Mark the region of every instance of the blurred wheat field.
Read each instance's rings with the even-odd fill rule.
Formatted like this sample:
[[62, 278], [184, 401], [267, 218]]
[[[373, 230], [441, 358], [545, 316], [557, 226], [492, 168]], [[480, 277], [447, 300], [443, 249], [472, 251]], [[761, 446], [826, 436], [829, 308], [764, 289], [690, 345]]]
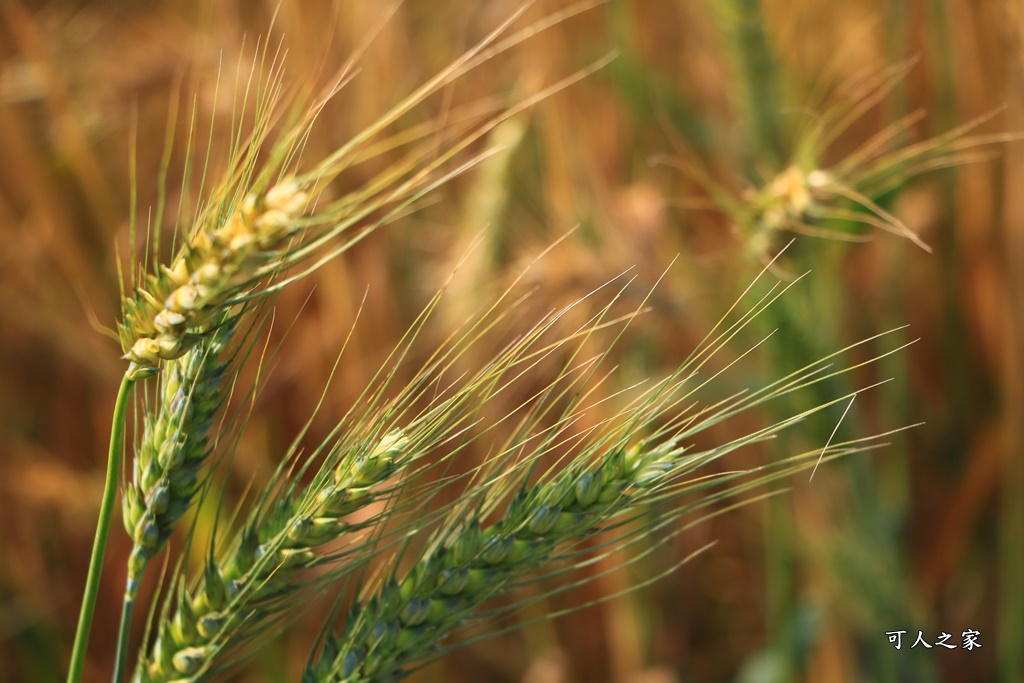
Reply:
[[[925, 111], [894, 144], [898, 150], [1005, 106], [979, 133], [1024, 132], [1024, 15], [1015, 3], [895, 2], [607, 0], [486, 63], [394, 130], [409, 130], [471, 110], [498, 108], [614, 54], [611, 63], [505, 122], [480, 144], [500, 148], [487, 162], [437, 191], [429, 204], [376, 233], [277, 299], [269, 345], [282, 345], [224, 477], [232, 500], [265, 477], [316, 408], [338, 352], [351, 332], [345, 356], [306, 437], [312, 445], [326, 435], [474, 242], [416, 353], [422, 354], [561, 237], [518, 286], [537, 291], [496, 333], [510, 338], [540, 314], [576, 299], [631, 268], [644, 292], [664, 273], [645, 314], [613, 352], [624, 376], [638, 381], [684, 358], [762, 267], [759, 251], [710, 192], [706, 177], [740, 203], [787, 166], [804, 131], [857, 79], [914, 58], [904, 75], [821, 152], [829, 169], [912, 111]], [[657, 574], [713, 539], [718, 544], [664, 579], [624, 596], [469, 647], [414, 675], [414, 681], [700, 681], [1024, 681], [1024, 196], [1024, 147], [1010, 141], [969, 164], [901, 180], [871, 198], [931, 246], [932, 254], [881, 230], [838, 226], [870, 240], [850, 243], [799, 235], [782, 262], [783, 277], [814, 271], [758, 322], [758, 333], [779, 330], [740, 375], [716, 389], [723, 395], [782, 375], [831, 350], [905, 324], [912, 349], [865, 371], [864, 384], [895, 377], [884, 389], [859, 398], [842, 424], [853, 436], [924, 422], [876, 453], [856, 455], [790, 482], [790, 493], [696, 525], [639, 564], [532, 607], [520, 621], [597, 600]], [[223, 165], [231, 130], [234, 74], [245, 70], [262, 39], [280, 43], [287, 83], [336, 69], [366, 43], [358, 74], [326, 108], [304, 151], [314, 159], [329, 153], [519, 8], [522, 3], [410, 0], [386, 10], [366, 2], [0, 1], [0, 340], [0, 681], [59, 681], [69, 655], [102, 484], [108, 420], [122, 363], [117, 344], [95, 329], [118, 319], [118, 259], [128, 260], [131, 221], [173, 223], [176, 207], [196, 205], [199, 177], [182, 182], [188, 156]], [[100, 681], [111, 668], [125, 560], [132, 547], [117, 523], [112, 534], [85, 680]], [[296, 628], [259, 651], [232, 681], [296, 681], [324, 613], [313, 609]], [[750, 466], [826, 440], [843, 412], [838, 408], [786, 441], [735, 454]], [[933, 643], [943, 631], [959, 646], [967, 629], [978, 630], [981, 649], [909, 648], [920, 629]], [[389, 160], [388, 152], [340, 179], [344, 189], [357, 187]], [[564, 4], [540, 1], [528, 7], [523, 21], [542, 19]], [[214, 508], [199, 511], [197, 528], [212, 529]], [[166, 216], [153, 216], [162, 183], [166, 190]], [[790, 239], [780, 235], [765, 246], [774, 253]], [[886, 635], [906, 630], [900, 651]], [[617, 564], [613, 556], [591, 570], [595, 575]]]

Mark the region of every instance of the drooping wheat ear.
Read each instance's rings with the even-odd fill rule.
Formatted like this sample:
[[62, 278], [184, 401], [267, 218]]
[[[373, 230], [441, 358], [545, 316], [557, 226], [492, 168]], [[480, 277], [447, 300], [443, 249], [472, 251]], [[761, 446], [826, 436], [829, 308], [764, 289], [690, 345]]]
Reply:
[[201, 479], [201, 468], [211, 452], [210, 432], [215, 416], [225, 394], [225, 381], [229, 360], [225, 351], [233, 335], [237, 318], [222, 319], [185, 354], [167, 364], [152, 411], [145, 414], [142, 437], [135, 453], [131, 481], [124, 486], [123, 508], [125, 528], [133, 541], [133, 549], [129, 559], [126, 595], [133, 599], [148, 561], [159, 552], [170, 536], [176, 523], [191, 506]]
[[[827, 358], [755, 392], [673, 420], [646, 439], [639, 436], [690, 392], [677, 393], [689, 372], [620, 413], [613, 428], [618, 434], [568, 444], [574, 456], [569, 465], [534, 484], [527, 479], [531, 464], [551, 450], [553, 439], [515, 439], [503, 452], [531, 451], [523, 461], [470, 491], [453, 508], [426, 551], [403, 578], [386, 578], [372, 597], [351, 607], [343, 634], [327, 636], [318, 659], [307, 668], [303, 683], [362, 683], [399, 680], [413, 668], [439, 656], [450, 633], [479, 616], [485, 603], [540, 572], [552, 575], [566, 568], [556, 566], [559, 559], [576, 557], [574, 547], [597, 531], [625, 523], [627, 516], [637, 521], [646, 505], [659, 504], [669, 535], [679, 516], [708, 506], [775, 478], [774, 467], [784, 476], [813, 463], [813, 456], [842, 454], [858, 450], [853, 444], [826, 445], [825, 449], [800, 455], [755, 474], [752, 482], [727, 487], [724, 493], [708, 491], [714, 483], [729, 482], [751, 472], [687, 476], [743, 446], [768, 439], [826, 406], [822, 405], [708, 451], [689, 454], [678, 444], [698, 431], [756, 405], [834, 376]], [[610, 545], [625, 546], [652, 530], [649, 522], [637, 526], [623, 525], [620, 537]], [[512, 493], [506, 512], [494, 517], [500, 503]]]

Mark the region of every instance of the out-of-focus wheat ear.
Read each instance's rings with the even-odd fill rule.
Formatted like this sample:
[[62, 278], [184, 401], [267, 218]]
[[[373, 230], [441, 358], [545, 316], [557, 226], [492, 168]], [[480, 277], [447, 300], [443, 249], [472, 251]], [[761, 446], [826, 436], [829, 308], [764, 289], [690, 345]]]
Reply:
[[749, 251], [763, 258], [775, 248], [775, 240], [784, 232], [847, 241], [863, 241], [861, 234], [849, 230], [858, 225], [869, 226], [906, 238], [925, 251], [932, 251], [926, 242], [879, 202], [881, 198], [928, 171], [991, 159], [998, 154], [998, 146], [1021, 139], [1021, 133], [974, 134], [977, 129], [994, 118], [1001, 110], [990, 111], [939, 135], [916, 142], [908, 142], [905, 135], [925, 116], [923, 111], [912, 112], [875, 133], [854, 150], [831, 165], [824, 164], [830, 147], [840, 134], [885, 99], [906, 76], [916, 60], [910, 60], [885, 69], [871, 72], [840, 89], [840, 98], [822, 112], [814, 129], [806, 132], [796, 141], [790, 165], [755, 189], [747, 191], [738, 205], [721, 204], [723, 209], [731, 213]]

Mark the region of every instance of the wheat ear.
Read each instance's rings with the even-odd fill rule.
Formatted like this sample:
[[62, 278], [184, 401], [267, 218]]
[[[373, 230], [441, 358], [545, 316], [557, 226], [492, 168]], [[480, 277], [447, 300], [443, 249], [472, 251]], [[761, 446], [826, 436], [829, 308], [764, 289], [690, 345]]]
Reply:
[[[354, 604], [347, 617], [348, 625], [342, 635], [326, 637], [319, 659], [305, 671], [303, 683], [365, 683], [397, 680], [443, 653], [451, 632], [478, 619], [486, 603], [544, 572], [560, 574], [559, 561], [573, 556], [574, 548], [596, 533], [641, 518], [641, 510], [655, 502], [665, 505], [705, 492], [680, 509], [669, 509], [654, 525], [671, 536], [673, 523], [685, 514], [713, 505], [778, 477], [758, 472], [754, 484], [744, 482], [720, 492], [705, 491], [714, 483], [719, 485], [752, 472], [734, 473], [670, 489], [670, 485], [698, 461], [709, 462], [740, 446], [769, 437], [776, 429], [743, 438], [714, 451], [682, 457], [683, 450], [668, 442], [658, 445], [613, 445], [599, 461], [583, 467], [581, 459], [541, 485], [520, 485], [503, 516], [489, 522], [488, 503], [483, 502], [450, 515], [440, 541], [402, 579], [389, 581], [368, 602]], [[821, 455], [835, 456], [861, 450], [853, 444], [838, 444], [823, 451], [802, 454], [780, 465], [784, 476], [809, 466]], [[651, 529], [642, 523], [643, 530], [628, 529], [609, 546], [620, 548], [635, 542]]]
[[[538, 423], [528, 421], [494, 460], [494, 475], [464, 493], [451, 508], [427, 549], [402, 579], [395, 569], [365, 601], [352, 604], [343, 633], [325, 637], [321, 651], [304, 673], [303, 683], [362, 683], [399, 680], [413, 668], [437, 657], [448, 634], [479, 616], [485, 603], [539, 572], [548, 571], [558, 559], [575, 557], [570, 550], [595, 532], [615, 526], [653, 504], [669, 510], [663, 514], [668, 521], [772, 480], [771, 471], [689, 476], [738, 448], [772, 438], [813, 413], [851, 399], [846, 395], [704, 452], [688, 453], [681, 444], [698, 432], [756, 406], [845, 373], [896, 351], [836, 371], [832, 362], [848, 348], [817, 361], [758, 390], [748, 392], [696, 412], [679, 408], [716, 374], [694, 387], [693, 379], [713, 354], [775, 299], [768, 297], [719, 334], [710, 333], [704, 344], [673, 375], [626, 406], [611, 422], [594, 428], [597, 434], [559, 437], [586, 410], [577, 402], [552, 426], [536, 432]], [[776, 466], [784, 476], [814, 463], [814, 458], [849, 453], [862, 448], [855, 443], [829, 445], [814, 453], [797, 456]], [[543, 457], [567, 450], [570, 462], [533, 483], [529, 473]], [[753, 473], [755, 479], [718, 493], [708, 492], [710, 486]], [[642, 523], [639, 528], [626, 527], [617, 542], [626, 546], [646, 531]], [[498, 513], [502, 503], [511, 498], [504, 512]], [[684, 497], [691, 497], [687, 506], [678, 505]]]
[[[240, 300], [259, 295], [249, 290], [310, 259], [314, 264], [274, 285], [276, 289], [316, 269], [375, 229], [395, 219], [437, 187], [468, 170], [492, 153], [487, 151], [465, 159], [468, 149], [505, 121], [608, 63], [608, 57], [483, 120], [458, 122], [435, 131], [430, 142], [418, 144], [359, 189], [311, 211], [328, 183], [353, 165], [376, 155], [375, 142], [384, 149], [408, 143], [407, 138], [381, 139], [386, 128], [435, 93], [493, 57], [592, 6], [590, 2], [575, 4], [502, 39], [522, 10], [518, 12], [347, 143], [303, 174], [294, 170], [299, 152], [324, 106], [351, 77], [349, 65], [340, 70], [328, 87], [296, 116], [294, 124], [271, 145], [267, 141], [280, 96], [280, 67], [270, 74], [267, 101], [257, 103], [256, 131], [246, 147], [234, 154], [231, 171], [215, 191], [170, 266], [162, 265], [135, 287], [133, 295], [125, 297], [119, 333], [131, 380], [156, 375], [162, 361], [178, 358], [204, 334], [201, 328]], [[264, 167], [256, 174], [255, 166], [265, 143], [270, 147]], [[358, 227], [359, 234], [338, 243], [339, 234]]]
[[600, 466], [586, 471], [569, 471], [540, 487], [521, 487], [503, 518], [487, 526], [480, 514], [461, 515], [463, 520], [449, 542], [420, 560], [403, 580], [387, 586], [367, 604], [355, 607], [349, 617], [351, 623], [338, 642], [328, 645], [327, 654], [307, 675], [308, 680], [353, 682], [396, 679], [403, 668], [434, 653], [446, 633], [461, 624], [491, 598], [505, 591], [512, 582], [542, 566], [560, 544], [587, 536], [624, 509], [637, 497], [631, 488], [646, 488], [664, 474], [669, 461], [663, 452], [616, 449]]

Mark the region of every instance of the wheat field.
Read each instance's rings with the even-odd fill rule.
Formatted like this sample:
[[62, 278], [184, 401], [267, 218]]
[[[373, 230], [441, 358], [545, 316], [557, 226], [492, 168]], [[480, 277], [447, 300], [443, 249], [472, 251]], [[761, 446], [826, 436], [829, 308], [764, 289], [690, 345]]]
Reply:
[[[1016, 3], [628, 0], [363, 3], [351, 0], [186, 2], [4, 0], [0, 11], [0, 537], [0, 681], [129, 680], [561, 682], [1024, 681], [1024, 270], [1023, 15]], [[113, 518], [96, 577], [91, 632], [72, 656], [105, 482]], [[124, 455], [108, 472], [111, 437]]]

